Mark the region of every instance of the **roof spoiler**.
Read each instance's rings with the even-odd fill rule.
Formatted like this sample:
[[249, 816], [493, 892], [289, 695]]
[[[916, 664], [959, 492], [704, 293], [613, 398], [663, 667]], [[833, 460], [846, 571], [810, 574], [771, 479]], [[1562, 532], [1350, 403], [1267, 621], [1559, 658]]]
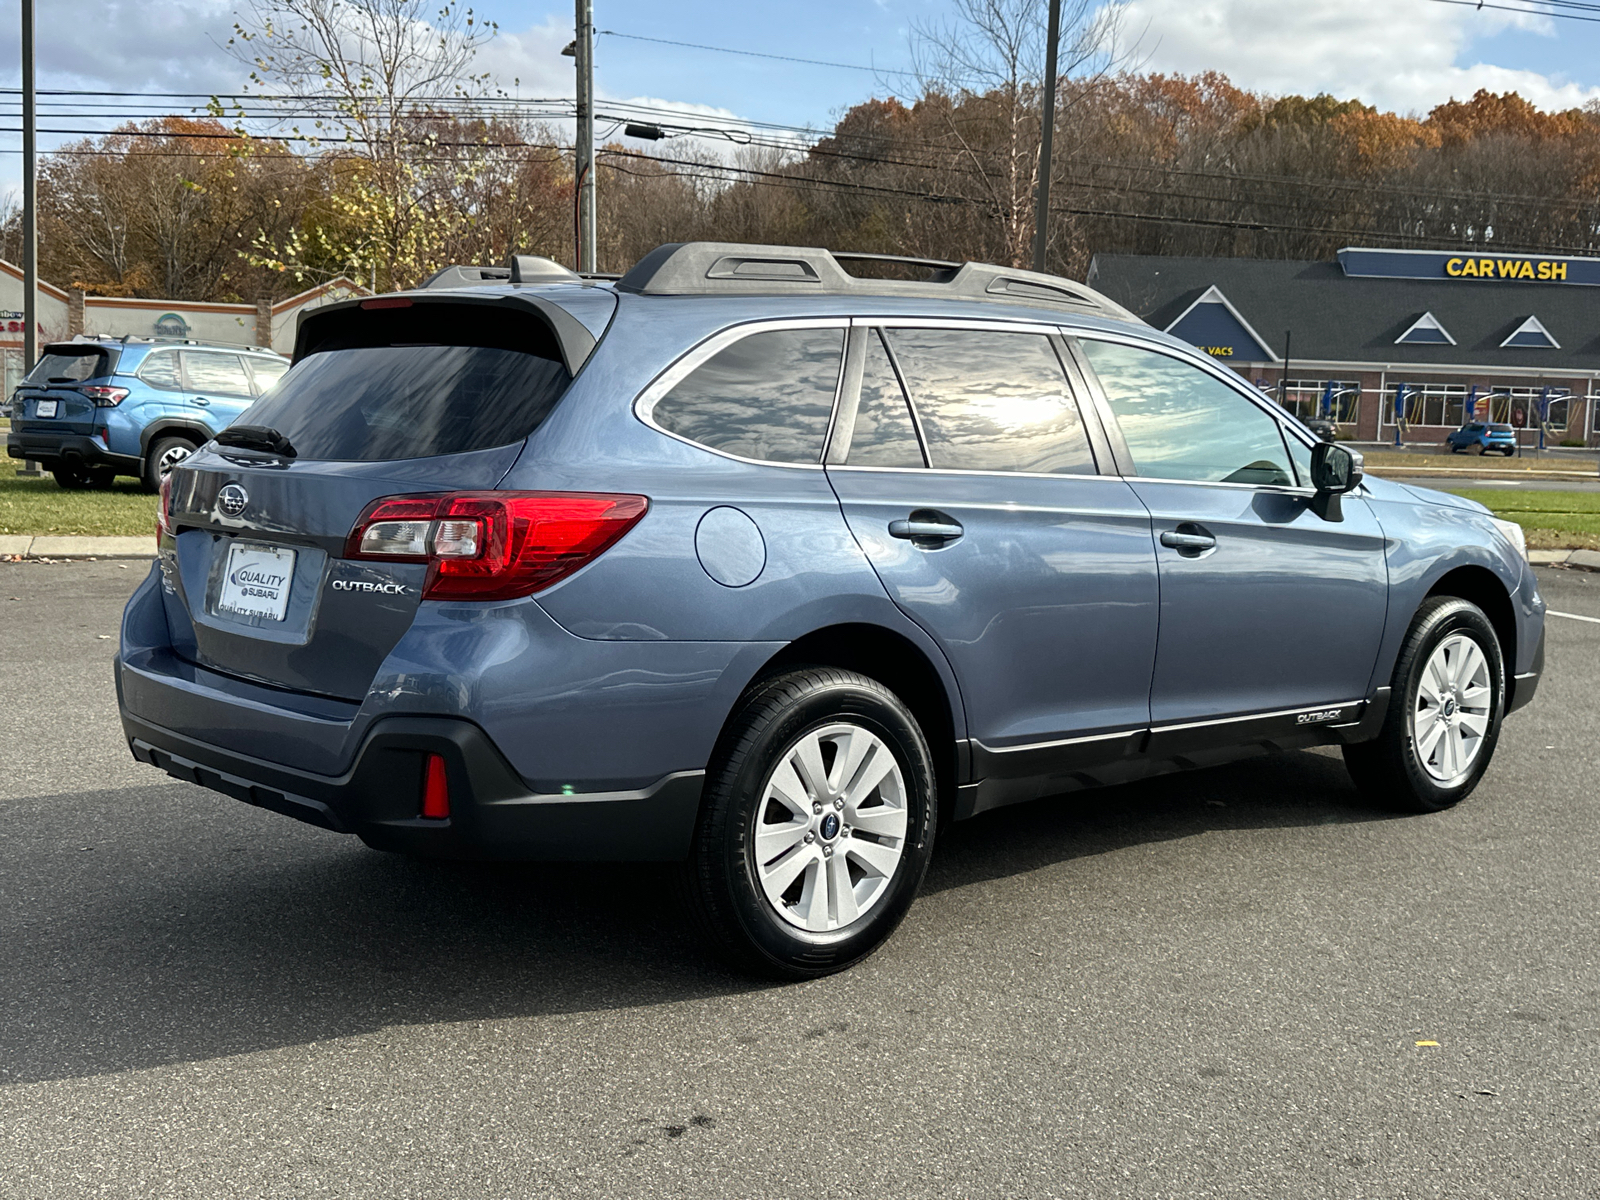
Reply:
[[[800, 247], [704, 242], [664, 244], [643, 257], [616, 285], [618, 290], [644, 295], [815, 295], [884, 296], [974, 300], [1080, 312], [1134, 323], [1140, 318], [1084, 284], [1047, 274], [992, 265]], [[867, 279], [848, 273], [841, 264], [855, 262], [899, 264], [928, 271], [924, 280]]]
[[377, 309], [435, 305], [456, 305], [512, 306], [533, 313], [553, 334], [569, 374], [575, 377], [596, 346], [596, 337], [563, 307], [533, 293], [430, 295], [414, 293], [395, 293], [373, 297], [362, 297], [302, 310], [299, 316], [293, 361], [297, 363], [305, 356], [311, 343], [308, 331], [315, 332], [315, 325], [338, 318], [338, 314], [357, 309]]

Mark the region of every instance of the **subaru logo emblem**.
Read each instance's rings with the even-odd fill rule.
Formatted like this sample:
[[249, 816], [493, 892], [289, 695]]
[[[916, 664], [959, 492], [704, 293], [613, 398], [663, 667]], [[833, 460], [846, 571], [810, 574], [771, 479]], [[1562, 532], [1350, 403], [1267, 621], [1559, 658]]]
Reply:
[[221, 513], [229, 517], [238, 517], [245, 511], [249, 499], [248, 494], [243, 487], [237, 484], [228, 484], [219, 491], [217, 499], [217, 506]]

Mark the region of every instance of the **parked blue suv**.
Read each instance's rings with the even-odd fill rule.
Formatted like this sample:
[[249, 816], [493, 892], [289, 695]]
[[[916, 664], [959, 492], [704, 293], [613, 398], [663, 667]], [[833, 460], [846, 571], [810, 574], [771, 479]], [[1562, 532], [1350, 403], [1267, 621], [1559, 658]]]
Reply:
[[119, 475], [139, 476], [152, 491], [167, 471], [231, 422], [286, 372], [289, 362], [271, 351], [147, 339], [98, 337], [49, 344], [13, 396], [11, 430], [6, 440], [9, 457], [39, 461], [64, 488], [107, 486]]
[[1453, 453], [1476, 446], [1480, 455], [1495, 451], [1509, 457], [1517, 451], [1516, 434], [1512, 425], [1503, 423], [1469, 422], [1447, 435], [1446, 442]]
[[158, 563], [127, 606], [115, 670], [124, 729], [135, 757], [180, 778], [399, 853], [469, 857], [678, 861], [709, 940], [756, 970], [797, 978], [845, 968], [881, 944], [913, 902], [940, 825], [1021, 801], [1296, 746], [1337, 745], [1368, 795], [1415, 811], [1446, 809], [1470, 793], [1490, 763], [1504, 714], [1530, 703], [1542, 672], [1544, 607], [1517, 529], [1465, 499], [1362, 476], [1356, 454], [1317, 439], [1242, 379], [1079, 284], [1022, 270], [901, 260], [924, 281], [859, 278], [879, 263], [816, 249], [695, 243], [659, 247], [613, 285], [525, 257], [504, 268], [448, 268], [421, 290], [326, 306], [301, 319], [293, 369], [231, 428], [172, 471], [162, 489]]

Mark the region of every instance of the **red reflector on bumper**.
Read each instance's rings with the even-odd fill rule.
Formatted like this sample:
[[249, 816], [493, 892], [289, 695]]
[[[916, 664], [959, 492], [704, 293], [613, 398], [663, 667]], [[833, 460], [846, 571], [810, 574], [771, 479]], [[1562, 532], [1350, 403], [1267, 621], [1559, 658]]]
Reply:
[[428, 754], [425, 758], [422, 817], [433, 819], [447, 819], [450, 815], [450, 805], [448, 785], [444, 759], [438, 754]]

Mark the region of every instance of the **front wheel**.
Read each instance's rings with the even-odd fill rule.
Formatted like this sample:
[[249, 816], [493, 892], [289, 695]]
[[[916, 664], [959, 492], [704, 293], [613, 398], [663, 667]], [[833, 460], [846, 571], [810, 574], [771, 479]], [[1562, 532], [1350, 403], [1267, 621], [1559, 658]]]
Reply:
[[1343, 756], [1358, 787], [1390, 807], [1416, 812], [1438, 812], [1453, 806], [1470, 794], [1487, 769], [1497, 742], [1504, 706], [1504, 665], [1498, 638], [1484, 613], [1472, 603], [1455, 597], [1434, 597], [1424, 602], [1412, 622], [1393, 673], [1389, 706], [1381, 732], [1373, 741], [1343, 747]]
[[744, 969], [791, 979], [818, 977], [847, 968], [879, 948], [905, 915], [916, 894], [931, 855], [935, 824], [935, 777], [928, 745], [914, 717], [894, 694], [872, 678], [834, 668], [809, 668], [774, 677], [747, 692], [725, 731], [708, 774], [704, 805], [686, 872], [691, 903], [714, 944]]

